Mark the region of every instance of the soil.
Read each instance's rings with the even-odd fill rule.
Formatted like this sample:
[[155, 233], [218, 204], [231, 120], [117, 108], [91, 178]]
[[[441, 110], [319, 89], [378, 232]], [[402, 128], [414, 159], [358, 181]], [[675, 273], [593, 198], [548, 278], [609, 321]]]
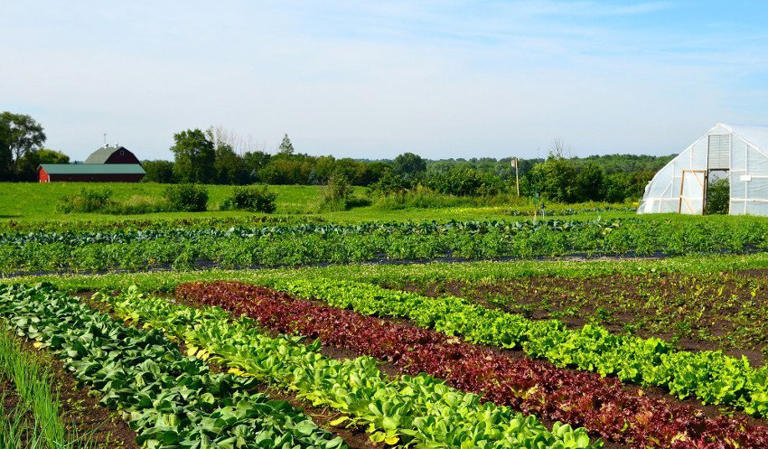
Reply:
[[[765, 364], [764, 354], [768, 354], [768, 333], [760, 319], [768, 309], [768, 269], [753, 269], [730, 274], [714, 274], [709, 278], [672, 274], [648, 276], [611, 275], [580, 278], [545, 276], [484, 281], [463, 281], [453, 280], [421, 284], [412, 282], [402, 284], [388, 283], [386, 287], [406, 290], [434, 297], [450, 295], [469, 299], [485, 307], [498, 308], [536, 320], [556, 318], [570, 328], [577, 329], [589, 323], [599, 324], [612, 332], [624, 334], [631, 328], [633, 333], [642, 337], [658, 337], [673, 342], [678, 349], [691, 351], [718, 350], [736, 357], [746, 356], [754, 367]], [[683, 323], [689, 326], [685, 331], [677, 327]], [[727, 304], [734, 297], [739, 299], [735, 304]]]

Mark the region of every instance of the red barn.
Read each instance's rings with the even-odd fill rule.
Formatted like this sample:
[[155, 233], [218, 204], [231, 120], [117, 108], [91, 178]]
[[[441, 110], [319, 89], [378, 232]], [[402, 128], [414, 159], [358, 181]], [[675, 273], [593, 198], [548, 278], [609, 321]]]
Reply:
[[138, 159], [133, 153], [123, 147], [114, 147], [106, 146], [97, 150], [88, 157], [84, 163], [64, 164], [43, 164], [38, 167], [39, 182], [43, 183], [52, 182], [138, 182], [144, 177], [145, 173]]

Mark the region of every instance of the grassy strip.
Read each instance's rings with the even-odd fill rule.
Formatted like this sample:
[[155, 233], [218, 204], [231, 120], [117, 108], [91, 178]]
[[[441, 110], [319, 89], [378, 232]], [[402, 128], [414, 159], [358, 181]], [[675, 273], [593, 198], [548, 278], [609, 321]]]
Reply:
[[146, 332], [120, 324], [104, 314], [92, 310], [77, 300], [45, 287], [27, 288], [22, 286], [0, 288], [0, 312], [19, 333], [41, 343], [63, 359], [75, 376], [102, 394], [102, 404], [125, 411], [137, 433], [137, 442], [151, 449], [181, 449], [213, 447], [246, 449], [267, 448], [296, 448], [327, 449], [344, 447], [342, 440], [317, 427], [309, 418], [281, 401], [271, 401], [261, 393], [255, 392], [255, 380], [227, 374], [212, 374], [202, 361], [182, 356], [178, 347], [157, 332]]
[[236, 369], [284, 388], [297, 391], [299, 396], [349, 415], [352, 424], [367, 425], [373, 441], [424, 447], [546, 448], [557, 449], [596, 448], [602, 446], [601, 442], [590, 443], [586, 431], [555, 423], [551, 432], [532, 416], [524, 416], [505, 407], [481, 402], [479, 396], [458, 391], [426, 375], [388, 379], [379, 370], [375, 361], [368, 357], [339, 360], [320, 355], [317, 345], [303, 346], [298, 338], [281, 337], [273, 338], [260, 334], [249, 319], [231, 321], [228, 313], [216, 307], [196, 309], [171, 303], [159, 298], [145, 297], [133, 290], [128, 292], [128, 300], [101, 295], [100, 299], [111, 303], [117, 313], [126, 319], [139, 321], [148, 327], [157, 328], [174, 337], [182, 339], [196, 351], [201, 346], [204, 357], [212, 354], [219, 360]]
[[273, 279], [332, 279], [389, 284], [408, 281], [421, 282], [445, 280], [483, 281], [546, 275], [578, 278], [601, 275], [622, 274], [626, 275], [676, 273], [707, 274], [714, 272], [759, 268], [768, 266], [768, 253], [749, 255], [695, 256], [676, 257], [658, 260], [636, 260], [538, 261], [443, 263], [437, 262], [421, 264], [397, 265], [339, 265], [320, 267], [285, 268], [254, 270], [230, 270], [216, 269], [196, 271], [169, 271], [136, 273], [80, 274], [29, 276], [0, 279], [0, 284], [47, 282], [62, 290], [71, 292], [116, 289], [124, 290], [134, 285], [143, 291], [171, 291], [180, 283], [195, 281], [232, 280], [257, 283]]
[[48, 369], [36, 359], [36, 354], [23, 350], [17, 339], [10, 335], [3, 325], [0, 325], [0, 375], [12, 381], [20, 398], [33, 414], [35, 426], [40, 430], [40, 437], [47, 447], [53, 449], [78, 448], [85, 448], [93, 446], [88, 439], [84, 439], [67, 431], [61, 417], [59, 400], [51, 388], [52, 381]]
[[385, 289], [374, 285], [347, 281], [317, 281], [293, 280], [273, 282], [275, 288], [308, 298], [317, 298], [335, 307], [350, 308], [360, 313], [409, 318], [417, 326], [429, 328], [450, 335], [460, 335], [470, 342], [511, 348], [520, 347], [531, 356], [548, 360], [558, 366], [569, 366], [606, 375], [615, 375], [624, 381], [664, 387], [680, 398], [694, 396], [706, 403], [730, 405], [741, 408], [748, 414], [768, 416], [768, 367], [753, 369], [746, 358], [737, 359], [715, 351], [688, 352], [675, 350], [668, 342], [655, 338], [644, 339], [632, 336], [615, 335], [599, 326], [587, 325], [578, 330], [570, 330], [557, 320], [536, 321], [495, 309], [488, 309], [456, 297], [433, 298], [411, 293]]

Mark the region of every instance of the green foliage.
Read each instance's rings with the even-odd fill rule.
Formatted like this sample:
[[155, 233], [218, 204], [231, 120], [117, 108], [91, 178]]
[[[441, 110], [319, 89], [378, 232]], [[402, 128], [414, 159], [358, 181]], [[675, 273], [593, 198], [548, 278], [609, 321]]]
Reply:
[[235, 153], [231, 146], [226, 144], [219, 144], [215, 151], [215, 157], [214, 166], [216, 174], [215, 180], [217, 184], [223, 184], [238, 185], [247, 184], [249, 180], [249, 174], [243, 160], [239, 155]]
[[334, 174], [329, 179], [325, 189], [324, 190], [321, 204], [318, 210], [325, 211], [332, 211], [345, 210], [349, 207], [349, 203], [352, 193], [352, 189], [345, 175], [341, 174]]
[[40, 150], [46, 139], [43, 127], [28, 115], [5, 112], [0, 113], [0, 181], [21, 180], [29, 180], [34, 177], [37, 168], [36, 159], [32, 154]]
[[[318, 427], [307, 417], [284, 402], [271, 400], [256, 391], [256, 380], [223, 373], [213, 374], [201, 360], [184, 356], [177, 347], [158, 332], [145, 332], [118, 322], [106, 315], [92, 310], [77, 300], [44, 286], [0, 288], [0, 316], [6, 317], [20, 335], [38, 341], [63, 360], [75, 377], [100, 395], [102, 404], [124, 411], [137, 435], [137, 444], [143, 447], [161, 449], [173, 449], [209, 447], [250, 449], [265, 448], [345, 448], [341, 439]], [[209, 358], [198, 353], [199, 358]]]
[[71, 270], [146, 269], [154, 266], [188, 268], [174, 264], [178, 258], [226, 267], [270, 266], [393, 260], [428, 260], [445, 257], [474, 260], [501, 258], [527, 259], [542, 256], [558, 256], [576, 253], [595, 256], [605, 254], [662, 255], [749, 253], [768, 249], [768, 222], [747, 217], [690, 220], [686, 217], [643, 217], [606, 220], [511, 220], [430, 222], [372, 222], [344, 225], [324, 223], [294, 223], [271, 226], [235, 226], [227, 230], [207, 227], [183, 228], [177, 223], [154, 229], [128, 229], [69, 232], [11, 232], [0, 235], [0, 272], [55, 270]]
[[768, 366], [753, 368], [744, 356], [740, 359], [728, 356], [719, 351], [703, 351], [697, 352], [677, 351], [668, 343], [657, 338], [648, 339], [613, 334], [599, 326], [587, 325], [577, 330], [570, 330], [557, 320], [536, 321], [495, 309], [488, 309], [457, 297], [431, 298], [408, 292], [388, 290], [374, 285], [334, 280], [324, 281], [287, 280], [272, 283], [279, 289], [308, 298], [320, 299], [335, 307], [350, 308], [360, 313], [409, 318], [418, 326], [434, 329], [448, 335], [460, 335], [472, 343], [500, 346], [504, 348], [521, 348], [532, 357], [544, 358], [561, 367], [569, 366], [597, 372], [604, 376], [613, 375], [624, 381], [664, 387], [679, 398], [696, 397], [706, 403], [733, 405], [752, 415], [768, 416]]
[[181, 184], [177, 185], [171, 185], [166, 188], [164, 192], [164, 197], [170, 205], [172, 209], [177, 211], [194, 212], [205, 211], [207, 207], [208, 197], [208, 192], [206, 188], [202, 186], [194, 184]]
[[257, 187], [254, 186], [250, 187], [236, 187], [233, 191], [232, 197], [227, 199], [222, 207], [225, 209], [232, 209], [247, 210], [255, 212], [273, 213], [276, 209], [276, 203], [277, 193], [271, 192], [267, 189], [267, 186]]
[[113, 204], [111, 199], [112, 193], [110, 189], [98, 190], [82, 188], [78, 193], [71, 195], [64, 196], [58, 203], [57, 208], [60, 212], [67, 213], [87, 213], [104, 211]]
[[562, 157], [550, 157], [543, 163], [535, 165], [527, 175], [530, 182], [529, 187], [529, 191], [524, 193], [531, 195], [538, 193], [542, 196], [551, 201], [568, 203], [575, 202], [578, 195], [576, 182], [577, 171], [573, 165], [566, 159]]
[[41, 149], [39, 150], [26, 152], [20, 159], [16, 161], [17, 180], [22, 181], [38, 181], [38, 168], [40, 164], [60, 164], [69, 162], [69, 157], [61, 152], [49, 149]]
[[292, 155], [294, 152], [294, 148], [292, 144], [290, 139], [286, 133], [284, 136], [278, 149], [278, 153], [281, 154], [288, 155]]
[[719, 214], [724, 215], [729, 213], [730, 199], [730, 190], [728, 178], [722, 178], [708, 185], [707, 190], [706, 214]]
[[209, 307], [194, 309], [158, 298], [139, 296], [134, 289], [121, 296], [100, 295], [99, 299], [111, 304], [117, 314], [126, 319], [137, 320], [145, 326], [161, 330], [170, 336], [185, 341], [191, 353], [213, 354], [218, 360], [237, 372], [248, 374], [280, 388], [295, 391], [316, 406], [330, 407], [344, 415], [332, 424], [347, 423], [354, 426], [365, 427], [371, 441], [419, 447], [449, 447], [460, 441], [481, 444], [487, 448], [520, 448], [535, 440], [543, 447], [559, 449], [600, 448], [601, 442], [590, 443], [586, 430], [556, 423], [550, 433], [535, 417], [514, 412], [507, 407], [481, 401], [479, 396], [458, 391], [429, 376], [400, 376], [390, 379], [380, 371], [374, 358], [362, 357], [338, 360], [322, 355], [318, 344], [303, 345], [298, 337], [279, 336], [275, 338], [261, 334], [252, 320], [242, 318], [233, 320], [219, 308]]
[[411, 179], [416, 178], [423, 174], [426, 170], [427, 163], [424, 159], [413, 153], [407, 152], [399, 155], [394, 159], [392, 169], [395, 174], [407, 179]]
[[[49, 367], [40, 362], [37, 354], [23, 349], [18, 339], [12, 336], [10, 330], [6, 328], [5, 324], [0, 322], [0, 379], [6, 379], [11, 381], [15, 387], [15, 391], [23, 404], [19, 404], [20, 408], [28, 408], [33, 418], [34, 430], [25, 439], [37, 440], [48, 448], [70, 449], [89, 447], [89, 441], [78, 438], [74, 433], [68, 431], [62, 419], [61, 406], [51, 386], [53, 382]], [[28, 448], [44, 446], [36, 442], [30, 441]], [[0, 447], [9, 449], [0, 442]]]
[[175, 182], [173, 167], [174, 167], [173, 162], [162, 160], [158, 160], [150, 161], [146, 160], [141, 163], [146, 173], [142, 181], [145, 182], [151, 182], [167, 184]]
[[179, 182], [186, 183], [212, 183], [215, 179], [215, 169], [214, 164], [216, 156], [213, 142], [209, 140], [205, 133], [199, 129], [183, 131], [174, 135], [175, 144], [170, 149], [174, 153], [175, 159], [173, 167], [174, 176]]
[[576, 186], [576, 193], [573, 199], [577, 202], [590, 200], [593, 201], [602, 201], [605, 197], [605, 172], [600, 166], [591, 161], [581, 168], [578, 173], [575, 180]]
[[425, 184], [432, 189], [440, 193], [458, 196], [464, 196], [477, 195], [480, 188], [483, 184], [483, 180], [479, 173], [475, 170], [470, 168], [463, 168], [455, 167], [447, 170], [441, 173], [434, 173], [426, 178]]

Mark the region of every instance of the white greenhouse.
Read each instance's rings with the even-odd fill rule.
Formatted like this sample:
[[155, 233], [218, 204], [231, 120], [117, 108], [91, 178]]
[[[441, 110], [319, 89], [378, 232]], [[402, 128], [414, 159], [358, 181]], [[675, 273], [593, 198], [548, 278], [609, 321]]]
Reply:
[[746, 214], [768, 216], [768, 127], [734, 126], [719, 123], [674, 158], [655, 175], [646, 187], [644, 195], [638, 210], [639, 214], [656, 213], [677, 213], [701, 215], [705, 213], [708, 183], [714, 179], [728, 177], [730, 192], [729, 214], [734, 215]]

